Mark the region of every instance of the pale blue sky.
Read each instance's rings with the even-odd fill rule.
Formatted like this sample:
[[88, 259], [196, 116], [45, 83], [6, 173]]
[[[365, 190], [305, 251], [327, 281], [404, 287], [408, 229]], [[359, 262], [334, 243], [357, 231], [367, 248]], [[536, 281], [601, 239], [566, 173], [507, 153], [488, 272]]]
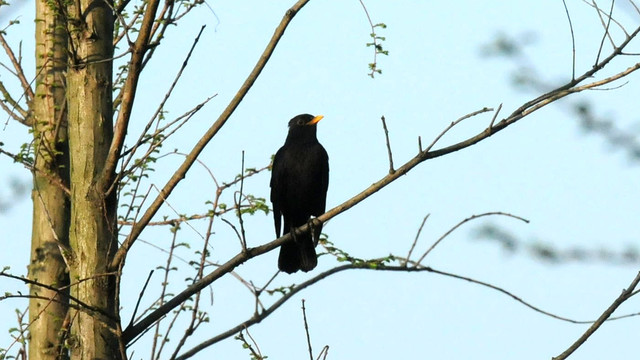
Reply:
[[[228, 181], [239, 172], [242, 149], [249, 167], [263, 167], [285, 139], [287, 120], [300, 113], [324, 114], [317, 135], [329, 153], [331, 171], [327, 207], [338, 205], [387, 174], [388, 166], [380, 115], [386, 117], [397, 167], [416, 154], [418, 135], [426, 145], [452, 121], [479, 108], [503, 106], [502, 115], [506, 115], [537, 94], [515, 90], [509, 83], [514, 66], [508, 61], [480, 56], [482, 46], [501, 33], [513, 35], [535, 34], [536, 42], [526, 50], [527, 60], [548, 80], [562, 82], [571, 76], [571, 38], [562, 1], [505, 1], [431, 2], [421, 1], [365, 2], [374, 21], [389, 25], [380, 32], [391, 55], [378, 58], [383, 74], [374, 80], [366, 76], [373, 49], [365, 47], [371, 31], [358, 0], [311, 1], [293, 20], [265, 70], [234, 115], [200, 157], [220, 181]], [[570, 99], [541, 110], [480, 144], [426, 163], [325, 226], [325, 231], [337, 246], [360, 258], [406, 254], [424, 215], [431, 213], [415, 253], [422, 253], [437, 238], [463, 218], [489, 211], [506, 211], [532, 220], [529, 225], [507, 218], [481, 219], [456, 231], [427, 257], [425, 265], [497, 285], [552, 313], [579, 320], [595, 319], [633, 278], [639, 266], [594, 263], [546, 264], [523, 254], [509, 255], [493, 244], [475, 241], [473, 230], [486, 223], [496, 224], [528, 241], [540, 240], [563, 249], [573, 248], [623, 250], [629, 245], [638, 245], [639, 167], [599, 136], [585, 136], [568, 110]], [[587, 327], [548, 318], [492, 290], [436, 275], [354, 271], [338, 274], [301, 293], [260, 324], [249, 329], [263, 353], [273, 359], [299, 359], [307, 357], [300, 301], [304, 297], [315, 352], [329, 344], [329, 359], [547, 359], [562, 353]], [[247, 2], [209, 2], [216, 16], [204, 6], [185, 19], [181, 27], [171, 29], [142, 78], [130, 132], [134, 139], [162, 97], [202, 24], [208, 25], [168, 108], [170, 118], [181, 114], [208, 96], [218, 94], [163, 150], [188, 150], [231, 99], [255, 63], [291, 1]], [[226, 277], [212, 285], [214, 305], [208, 309], [212, 321], [201, 328], [185, 349], [250, 317], [253, 311], [252, 297], [234, 278]], [[577, 359], [633, 358], [637, 351], [638, 319], [632, 318], [605, 324], [572, 358]], [[0, 214], [1, 265], [10, 264], [14, 273], [24, 274], [29, 245], [30, 205], [26, 194], [8, 213]], [[632, 74], [627, 85], [614, 91], [579, 94], [571, 99], [593, 100], [598, 115], [611, 117], [622, 130], [637, 126], [638, 74]], [[595, 11], [579, 0], [568, 0], [576, 35], [578, 74], [590, 69], [603, 33]], [[165, 254], [139, 241], [124, 267], [123, 318], [127, 319], [148, 272], [164, 262]], [[178, 213], [204, 212], [216, 189], [204, 169], [197, 164], [169, 200]], [[31, 4], [23, 7], [22, 24], [8, 32], [11, 45], [22, 39], [27, 73], [33, 76]], [[260, 285], [276, 272], [276, 251], [239, 267], [236, 272]], [[211, 260], [222, 262], [238, 250], [238, 243], [225, 224], [217, 220]], [[249, 245], [253, 246], [273, 240], [272, 214], [245, 218]], [[199, 353], [194, 359], [248, 359], [248, 353], [232, 338]], [[467, 120], [443, 138], [436, 148], [464, 139], [488, 126], [491, 113]], [[12, 151], [30, 138], [22, 126], [12, 122], [0, 134], [0, 140]], [[275, 282], [282, 285], [301, 282], [337, 263], [325, 255], [311, 274], [280, 275]], [[182, 159], [174, 154], [159, 162], [152, 182], [160, 187]], [[26, 170], [2, 157], [0, 179], [5, 182], [12, 177], [29, 180]], [[268, 197], [268, 173], [246, 181], [244, 191]], [[192, 245], [180, 253], [186, 258], [201, 245], [200, 235], [184, 225], [179, 239]], [[153, 229], [143, 233], [140, 239], [166, 248], [171, 238], [168, 230]], [[640, 19], [619, 1], [615, 16], [632, 30]], [[10, 325], [19, 301], [0, 302], [0, 323]], [[637, 297], [622, 306], [616, 315], [639, 311]], [[141, 340], [132, 359], [148, 359], [147, 342]], [[191, 272], [174, 274], [172, 291], [177, 292]], [[0, 279], [2, 291], [26, 291], [22, 285]], [[626, 58], [613, 64], [618, 71], [636, 62], [637, 58]], [[9, 343], [5, 331], [0, 329], [0, 348]], [[195, 221], [192, 225], [204, 234], [206, 223]], [[158, 215], [176, 216], [170, 208], [163, 207]], [[156, 272], [152, 281], [157, 285], [162, 277]], [[640, 53], [637, 39], [630, 50]], [[148, 305], [154, 296], [151, 292], [144, 299]], [[1, 28], [7, 19], [0, 13]], [[2, 81], [9, 77], [2, 69]]]

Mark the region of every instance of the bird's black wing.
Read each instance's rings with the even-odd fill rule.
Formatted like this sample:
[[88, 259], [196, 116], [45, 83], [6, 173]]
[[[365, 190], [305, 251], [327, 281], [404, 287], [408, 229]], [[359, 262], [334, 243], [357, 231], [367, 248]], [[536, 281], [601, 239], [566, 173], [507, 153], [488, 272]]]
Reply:
[[324, 148], [319, 143], [313, 148], [312, 152], [313, 156], [307, 160], [313, 165], [309, 170], [310, 176], [308, 184], [306, 202], [309, 204], [306, 211], [310, 211], [305, 215], [319, 216], [325, 212], [326, 204], [326, 196], [328, 188], [329, 176], [329, 171], [328, 156]]
[[322, 195], [321, 198], [322, 199], [321, 204], [321, 214], [326, 211], [326, 196], [328, 188], [329, 180], [329, 168], [328, 155], [325, 149], [320, 145], [321, 150], [322, 148], [322, 153], [321, 179], [320, 190]]
[[270, 184], [271, 190], [270, 199], [272, 203], [273, 207], [274, 222], [276, 234], [277, 237], [280, 237], [281, 229], [282, 211], [281, 209], [284, 195], [286, 191], [286, 169], [283, 162], [284, 147], [279, 149], [274, 157]]

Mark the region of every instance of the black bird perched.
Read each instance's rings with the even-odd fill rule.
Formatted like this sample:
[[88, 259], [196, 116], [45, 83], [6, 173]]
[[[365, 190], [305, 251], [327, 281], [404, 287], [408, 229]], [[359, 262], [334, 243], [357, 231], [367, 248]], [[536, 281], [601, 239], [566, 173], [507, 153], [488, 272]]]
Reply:
[[[280, 237], [281, 219], [284, 218], [284, 224], [283, 235], [289, 233], [292, 229], [306, 224], [312, 216], [319, 216], [325, 212], [326, 198], [329, 175], [328, 155], [323, 147], [318, 141], [316, 135], [316, 124], [324, 117], [302, 114], [295, 117], [289, 121], [289, 130], [285, 143], [277, 152], [273, 161], [271, 183], [271, 201], [273, 205], [276, 236]], [[299, 270], [307, 272], [316, 267], [317, 261], [315, 250], [322, 227], [318, 226], [303, 235], [294, 236], [293, 240], [286, 243], [281, 246], [278, 262], [279, 270], [289, 273], [293, 273]]]

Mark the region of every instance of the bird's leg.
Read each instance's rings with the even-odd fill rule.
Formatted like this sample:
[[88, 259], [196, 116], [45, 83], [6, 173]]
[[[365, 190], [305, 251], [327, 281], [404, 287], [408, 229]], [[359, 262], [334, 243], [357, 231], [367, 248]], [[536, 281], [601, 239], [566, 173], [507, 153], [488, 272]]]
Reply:
[[317, 246], [319, 239], [319, 234], [316, 234], [316, 230], [315, 232], [316, 227], [314, 221], [316, 218], [315, 216], [311, 216], [308, 221], [307, 224], [309, 226], [309, 230], [314, 246]]
[[297, 237], [295, 229], [295, 227], [291, 227], [290, 232], [294, 242], [297, 243], [298, 243]]

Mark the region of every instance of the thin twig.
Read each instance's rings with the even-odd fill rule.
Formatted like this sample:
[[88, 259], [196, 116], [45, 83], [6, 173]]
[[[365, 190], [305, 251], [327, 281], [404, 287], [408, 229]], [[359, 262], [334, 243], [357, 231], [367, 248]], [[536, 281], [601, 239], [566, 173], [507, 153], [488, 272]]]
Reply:
[[253, 344], [256, 348], [257, 355], [259, 356], [259, 359], [264, 359], [264, 358], [261, 353], [261, 351], [257, 343], [250, 333], [248, 329], [245, 329], [245, 331], [249, 337]]
[[[205, 238], [205, 236], [200, 233], [195, 227], [188, 222], [185, 222], [187, 226], [193, 230], [200, 238], [204, 240]], [[170, 202], [166, 201], [165, 200], [165, 204], [177, 215], [179, 215], [179, 213], [173, 206]], [[151, 187], [159, 192], [161, 190], [156, 187], [156, 186], [152, 184]]]
[[[604, 22], [602, 19], [601, 14], [605, 14], [606, 16], [610, 16], [609, 15], [599, 8], [596, 3], [592, 0], [593, 1], [582, 0], [585, 4], [593, 8], [598, 12], [602, 24], [604, 27]], [[621, 23], [615, 19], [611, 17], [610, 20], [618, 26], [623, 33], [627, 36], [629, 36], [629, 34]], [[629, 4], [630, 2], [634, 7], [636, 6], [632, 0], [629, 0]]]
[[602, 20], [601, 12], [597, 5], [595, 1], [592, 2], [597, 11], [599, 17], [604, 28], [604, 32], [598, 51], [595, 61], [596, 66], [597, 65], [606, 39], [609, 38], [610, 41], [613, 48], [617, 48], [609, 32], [609, 29], [612, 17], [613, 7], [614, 9], [615, 0], [612, 0], [610, 11], [607, 16], [608, 18], [605, 25], [603, 18]]
[[140, 304], [142, 298], [145, 292], [151, 278], [154, 272], [153, 268], [149, 273], [144, 285], [140, 292], [130, 320], [129, 324], [133, 324], [136, 314]]
[[[381, 24], [374, 25], [372, 21], [368, 11], [363, 1], [359, 0], [360, 3], [365, 13], [367, 19], [369, 23], [371, 30], [372, 43], [368, 43], [367, 46], [371, 46], [374, 50], [373, 59], [372, 63], [369, 64], [370, 72], [368, 75], [373, 79], [376, 73], [381, 73], [381, 70], [377, 68], [377, 54], [382, 52], [382, 46], [378, 42], [379, 37], [376, 34], [375, 28]], [[384, 40], [381, 37], [380, 40]]]
[[[68, 195], [70, 195], [70, 190], [62, 181], [58, 176], [54, 176], [48, 172], [38, 168], [33, 165], [32, 163], [24, 161], [23, 158], [17, 155], [0, 148], [0, 153], [7, 156], [11, 158], [16, 162], [22, 164], [24, 167], [32, 172], [37, 173], [45, 177]], [[0, 142], [0, 147], [2, 144]]]
[[449, 130], [462, 121], [488, 111], [494, 111], [490, 108], [484, 107], [484, 108], [465, 115], [450, 123], [450, 125], [445, 128], [432, 142], [422, 153], [428, 153], [433, 147]]
[[34, 97], [34, 94], [29, 82], [26, 77], [23, 70], [19, 60], [16, 57], [13, 51], [6, 41], [1, 31], [0, 33], [0, 43], [3, 47], [10, 60], [15, 70], [15, 73], [19, 80], [22, 86], [27, 103], [30, 103]]
[[81, 311], [85, 311], [90, 314], [92, 313], [100, 314], [113, 320], [110, 314], [106, 313], [104, 310], [90, 305], [69, 294], [65, 293], [66, 289], [76, 286], [81, 283], [97, 277], [114, 275], [112, 274], [102, 274], [96, 275], [91, 278], [83, 279], [68, 285], [58, 288], [33, 280], [20, 276], [13, 275], [5, 272], [0, 272], [0, 277], [5, 277], [21, 281], [27, 284], [47, 289], [55, 292], [63, 298], [72, 300], [75, 304], [64, 301], [46, 297], [31, 295], [10, 296], [6, 295], [4, 297], [0, 296], [0, 300], [6, 298], [14, 297], [29, 298], [43, 299], [60, 302]]
[[260, 360], [264, 359], [260, 353], [259, 350], [255, 350], [252, 345], [247, 342], [243, 335], [242, 331], [247, 331], [247, 334], [255, 345], [256, 345], [257, 348], [257, 345], [255, 341], [251, 336], [246, 328], [242, 330], [241, 330], [236, 337], [239, 340], [243, 343], [243, 347], [249, 350], [251, 354], [251, 358], [253, 359]]
[[[161, 293], [157, 302], [160, 307], [164, 303], [167, 293], [167, 288], [169, 284], [169, 274], [172, 268], [172, 263], [174, 256], [174, 252], [176, 248], [176, 244], [178, 229], [174, 228], [172, 231], [172, 238], [171, 243], [164, 268], [161, 270], [164, 270], [164, 276], [163, 280], [161, 284]], [[155, 326], [155, 333], [153, 337], [152, 343], [151, 354], [151, 359], [154, 359], [154, 354], [156, 360], [159, 359], [161, 353], [164, 347], [165, 341], [162, 342], [159, 348], [156, 353], [157, 343], [160, 338], [160, 326], [159, 321]], [[171, 327], [170, 325], [166, 331], [170, 331]], [[165, 338], [166, 340], [166, 333]]]
[[570, 31], [572, 42], [572, 75], [571, 80], [575, 79], [576, 61], [576, 51], [575, 40], [574, 31], [573, 29], [571, 17], [566, 3], [566, 0], [563, 0], [563, 3], [567, 18], [569, 23]]
[[416, 262], [416, 264], [421, 264], [425, 257], [445, 238], [449, 235], [455, 230], [464, 224], [475, 219], [486, 216], [500, 215], [514, 218], [522, 221], [529, 224], [529, 220], [523, 218], [518, 216], [507, 213], [501, 212], [488, 212], [481, 214], [477, 215], [473, 215], [461, 221], [446, 232], [435, 242], [432, 245]]
[[321, 356], [323, 360], [326, 360], [327, 356], [328, 356], [329, 346], [327, 345], [326, 344], [318, 355], [317, 360], [320, 360]]
[[[244, 221], [242, 215], [241, 203], [242, 203], [243, 194], [244, 178], [245, 164], [244, 149], [242, 152], [240, 183], [239, 195], [236, 206], [237, 208], [237, 214], [239, 222], [242, 248], [243, 251], [246, 251], [247, 247], [246, 237], [245, 232], [244, 225]], [[235, 195], [234, 198], [235, 200]]]
[[389, 163], [389, 173], [392, 174], [395, 172], [393, 162], [393, 157], [391, 147], [390, 145], [389, 134], [386, 123], [385, 116], [381, 116], [382, 123], [384, 132], [385, 133], [386, 145], [388, 153]]
[[493, 127], [495, 121], [498, 115], [502, 108], [502, 104], [503, 106], [502, 102], [498, 107], [493, 116], [489, 126], [488, 128], [490, 131]]
[[413, 242], [407, 255], [406, 260], [404, 263], [405, 267], [406, 266], [418, 241], [419, 237], [424, 226], [426, 222], [430, 215], [431, 214], [427, 214], [423, 219], [420, 225]]
[[[16, 120], [25, 125], [30, 125], [27, 120], [29, 113], [27, 110], [23, 109], [17, 101], [15, 101], [9, 92], [4, 85], [4, 83], [0, 81], [0, 91], [3, 95], [4, 101], [0, 101], [0, 104], [7, 113]], [[19, 116], [12, 110], [17, 110], [20, 115]], [[4, 103], [6, 102], [12, 107], [11, 109]]]
[[308, 324], [306, 315], [305, 300], [306, 299], [302, 299], [302, 309], [304, 325], [307, 343], [308, 347], [309, 359], [313, 360], [313, 354]]
[[[213, 98], [215, 95], [206, 99], [205, 101], [201, 103], [181, 117], [178, 118], [173, 122], [164, 127], [150, 136], [147, 134], [152, 125], [156, 120], [164, 108], [166, 103], [172, 94], [186, 67], [199, 40], [201, 35], [204, 30], [205, 26], [202, 26], [181, 66], [172, 83], [161, 101], [140, 135], [138, 140], [131, 150], [128, 151], [129, 157], [124, 163], [123, 167], [126, 167], [128, 163], [131, 159], [139, 146], [150, 139], [154, 139], [167, 128], [172, 125], [186, 115], [195, 113], [201, 109], [203, 105]], [[123, 156], [121, 148], [115, 161]], [[113, 181], [117, 183], [122, 176], [122, 174]]]

